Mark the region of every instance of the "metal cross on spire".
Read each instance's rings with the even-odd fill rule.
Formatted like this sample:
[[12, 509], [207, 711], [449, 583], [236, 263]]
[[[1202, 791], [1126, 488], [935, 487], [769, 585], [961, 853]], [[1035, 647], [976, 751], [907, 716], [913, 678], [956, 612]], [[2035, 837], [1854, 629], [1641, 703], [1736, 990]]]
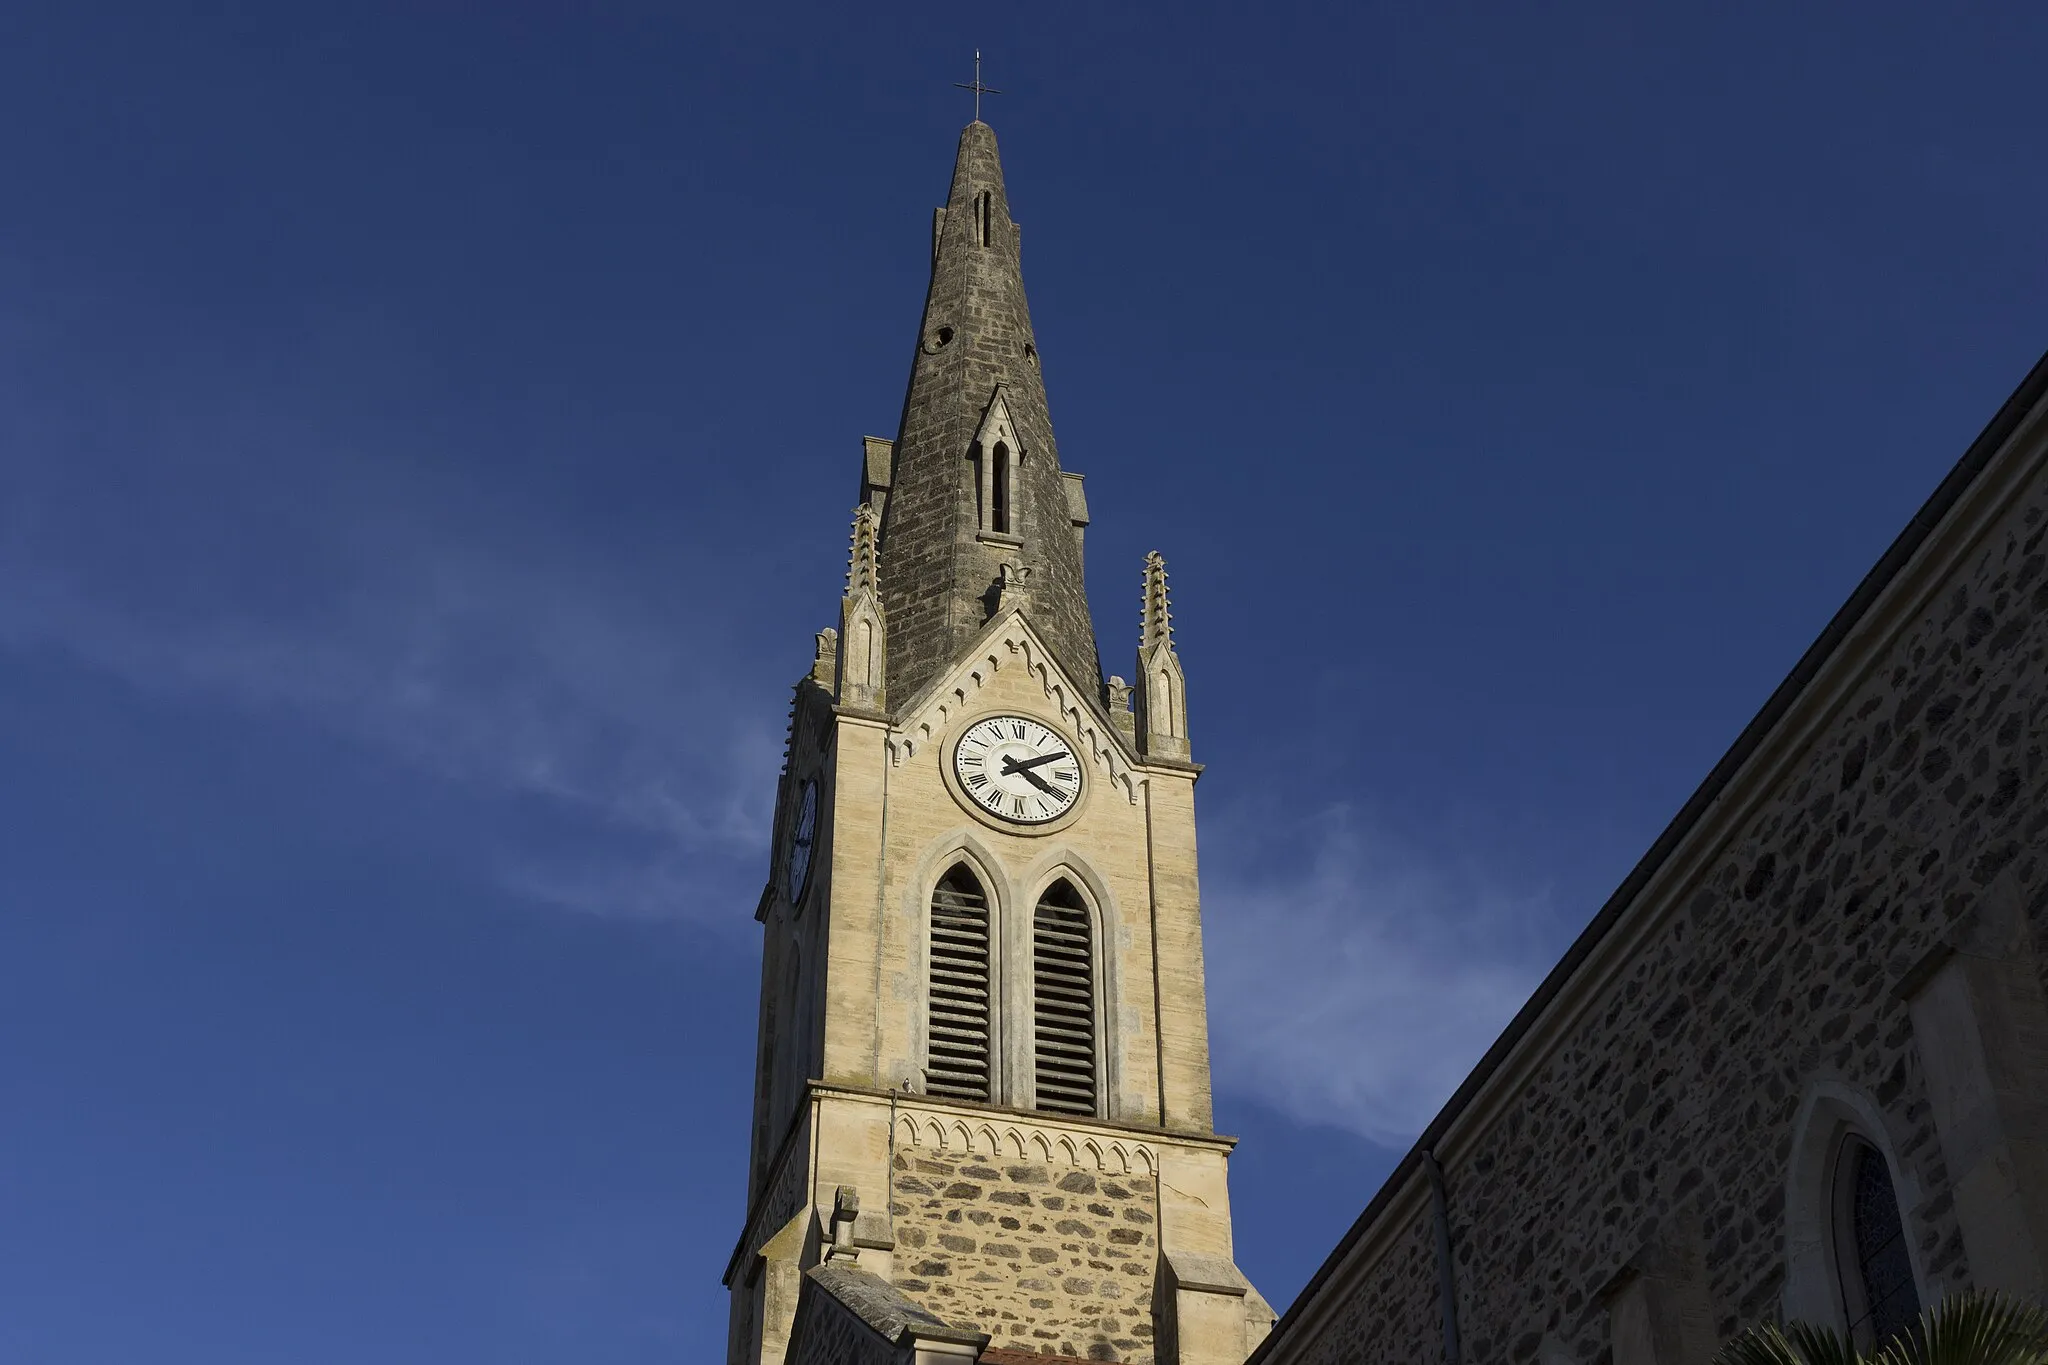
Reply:
[[978, 49], [975, 52], [975, 72], [973, 84], [953, 83], [956, 88], [973, 91], [975, 96], [974, 122], [981, 122], [981, 99], [983, 95], [1005, 93], [1000, 90], [985, 86], [981, 79], [981, 65], [982, 55]]

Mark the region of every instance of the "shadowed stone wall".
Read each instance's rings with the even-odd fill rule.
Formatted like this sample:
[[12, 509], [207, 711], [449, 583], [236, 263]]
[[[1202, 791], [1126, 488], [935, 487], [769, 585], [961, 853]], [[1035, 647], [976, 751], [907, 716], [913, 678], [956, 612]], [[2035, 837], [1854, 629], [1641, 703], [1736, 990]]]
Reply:
[[[1787, 1172], [1802, 1095], [1817, 1081], [1854, 1087], [1882, 1111], [1915, 1265], [1931, 1297], [1973, 1281], [1901, 980], [2000, 876], [2011, 878], [2040, 942], [2048, 931], [2048, 887], [2041, 857], [2048, 828], [2048, 583], [2042, 550], [2048, 507], [2037, 477], [1860, 674], [1766, 790], [1729, 788], [1721, 808], [1750, 811], [1687, 875], [1629, 911], [1643, 936], [1605, 979], [1574, 984], [1548, 1008], [1563, 1030], [1473, 1134], [1458, 1132], [1444, 1156], [1458, 1311], [1468, 1361], [1602, 1361], [1611, 1345], [1606, 1296], [1648, 1265], [1703, 1290], [1717, 1339], [1778, 1313], [1786, 1282]], [[1434, 1241], [1427, 1211], [1402, 1228], [1393, 1222], [1427, 1201], [1407, 1200], [1360, 1246], [1376, 1248], [1325, 1283], [1301, 1329], [1274, 1339], [1270, 1360], [1354, 1365], [1439, 1359], [1442, 1337]]]
[[938, 1158], [900, 1153], [894, 1160], [895, 1285], [951, 1322], [988, 1332], [997, 1346], [1146, 1365], [1153, 1360], [1152, 1294], [1158, 1256], [1156, 1187], [1153, 1178], [1099, 1173], [985, 1157]]

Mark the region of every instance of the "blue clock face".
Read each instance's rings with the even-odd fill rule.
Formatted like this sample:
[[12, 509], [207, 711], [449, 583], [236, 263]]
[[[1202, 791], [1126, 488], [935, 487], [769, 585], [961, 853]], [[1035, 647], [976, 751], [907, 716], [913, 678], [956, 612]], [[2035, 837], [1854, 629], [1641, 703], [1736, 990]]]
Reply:
[[816, 780], [807, 781], [803, 789], [786, 856], [785, 883], [790, 902], [794, 905], [800, 902], [806, 890], [813, 857], [817, 825], [818, 789]]

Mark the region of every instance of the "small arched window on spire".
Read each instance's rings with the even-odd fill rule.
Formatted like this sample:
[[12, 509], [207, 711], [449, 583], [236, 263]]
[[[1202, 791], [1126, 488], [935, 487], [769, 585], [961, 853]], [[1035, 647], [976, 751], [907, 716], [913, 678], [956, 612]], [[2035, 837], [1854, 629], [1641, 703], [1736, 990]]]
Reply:
[[1835, 1252], [1846, 1317], [1854, 1340], [1867, 1347], [1879, 1345], [1918, 1317], [1920, 1305], [1895, 1188], [1887, 1160], [1876, 1147], [1854, 1134], [1844, 1137], [1837, 1158], [1835, 1180]]
[[990, 1100], [990, 945], [988, 897], [971, 871], [964, 864], [953, 866], [933, 890], [930, 912], [926, 1086], [930, 1094], [982, 1102]]
[[1097, 1065], [1095, 989], [1096, 970], [1091, 917], [1084, 901], [1069, 881], [1062, 879], [1047, 889], [1040, 899], [1033, 917], [1033, 1042], [1035, 1102], [1037, 1109], [1091, 1116], [1097, 1113], [1100, 1090]]
[[977, 208], [978, 244], [983, 247], [990, 246], [992, 238], [992, 193], [984, 190], [978, 196]]

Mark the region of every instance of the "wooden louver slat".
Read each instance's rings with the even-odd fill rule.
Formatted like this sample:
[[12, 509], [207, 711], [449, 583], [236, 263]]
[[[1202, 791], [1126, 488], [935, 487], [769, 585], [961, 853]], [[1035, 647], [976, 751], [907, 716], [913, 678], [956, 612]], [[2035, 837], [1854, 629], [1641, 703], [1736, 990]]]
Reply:
[[979, 1101], [989, 1100], [989, 925], [987, 897], [966, 867], [954, 867], [934, 890], [930, 915], [929, 1014], [926, 1072], [926, 1089], [936, 1095]]
[[1034, 1064], [1036, 1105], [1041, 1110], [1093, 1115], [1097, 1107], [1097, 1094], [1092, 933], [1087, 910], [1072, 887], [1062, 880], [1047, 891], [1036, 908], [1033, 925]]

